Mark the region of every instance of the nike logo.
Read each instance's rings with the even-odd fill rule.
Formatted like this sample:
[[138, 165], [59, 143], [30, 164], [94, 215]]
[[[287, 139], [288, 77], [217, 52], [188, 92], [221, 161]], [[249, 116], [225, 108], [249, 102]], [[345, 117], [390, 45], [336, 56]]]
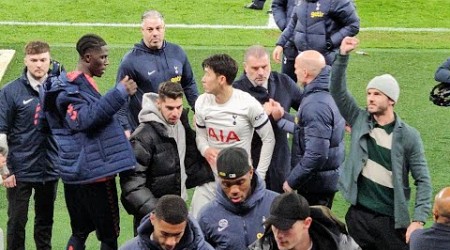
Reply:
[[34, 98], [31, 98], [27, 100], [23, 100], [23, 105], [26, 105], [32, 101], [33, 101]]
[[148, 76], [150, 76], [156, 72], [156, 70], [152, 70], [154, 71], [148, 72]]

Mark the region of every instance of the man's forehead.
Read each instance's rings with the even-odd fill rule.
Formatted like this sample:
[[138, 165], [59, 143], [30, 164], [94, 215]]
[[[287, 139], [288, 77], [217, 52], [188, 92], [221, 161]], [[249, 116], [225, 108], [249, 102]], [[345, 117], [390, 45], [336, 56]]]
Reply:
[[31, 58], [48, 58], [50, 57], [50, 53], [48, 52], [43, 52], [45, 53], [31, 54], [26, 54], [26, 57]]

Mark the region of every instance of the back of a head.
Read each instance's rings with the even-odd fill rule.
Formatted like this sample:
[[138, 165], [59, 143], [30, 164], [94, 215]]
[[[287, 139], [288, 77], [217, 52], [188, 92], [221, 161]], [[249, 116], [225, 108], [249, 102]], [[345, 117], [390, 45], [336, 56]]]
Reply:
[[156, 217], [157, 218], [166, 222], [170, 224], [175, 225], [185, 222], [188, 218], [188, 209], [186, 204], [184, 200], [180, 196], [174, 195], [167, 195], [160, 197], [154, 210], [153, 211]]
[[41, 41], [32, 41], [28, 43], [27, 43], [24, 49], [26, 55], [33, 55], [40, 54], [48, 52], [50, 52], [50, 47], [48, 43]]
[[302, 52], [298, 55], [296, 59], [303, 67], [307, 69], [309, 73], [312, 77], [316, 77], [326, 65], [326, 61], [323, 55], [317, 51], [313, 50], [307, 50]]
[[203, 69], [208, 68], [212, 70], [213, 70], [216, 75], [221, 75], [225, 76], [227, 81], [228, 85], [231, 85], [235, 79], [238, 71], [238, 66], [236, 62], [232, 57], [227, 54], [215, 54], [205, 59], [202, 63], [202, 67]]
[[434, 205], [433, 213], [435, 213], [435, 217], [437, 215], [442, 222], [446, 223], [450, 223], [450, 187], [445, 187], [436, 195]]
[[81, 37], [78, 41], [76, 45], [76, 49], [81, 57], [85, 55], [88, 51], [93, 49], [94, 50], [100, 49], [102, 47], [107, 45], [104, 39], [99, 36], [95, 34], [86, 34]]
[[174, 83], [170, 81], [166, 81], [166, 82], [161, 83], [158, 90], [158, 95], [161, 100], [165, 100], [165, 98], [175, 99], [182, 98], [184, 93], [181, 84], [177, 83]]
[[269, 59], [270, 61], [270, 57], [267, 51], [263, 46], [259, 45], [252, 45], [254, 46], [250, 46], [245, 52], [244, 57], [244, 62], [248, 62], [247, 61], [249, 57], [262, 58], [266, 55]]

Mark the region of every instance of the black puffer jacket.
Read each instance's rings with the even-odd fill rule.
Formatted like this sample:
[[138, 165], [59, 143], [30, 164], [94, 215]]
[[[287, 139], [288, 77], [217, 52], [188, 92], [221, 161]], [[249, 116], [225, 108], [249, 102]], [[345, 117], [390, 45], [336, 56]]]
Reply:
[[[135, 169], [121, 174], [120, 180], [122, 192], [121, 197], [121, 201], [128, 213], [142, 217], [153, 210], [159, 197], [169, 194], [181, 195], [181, 182], [180, 159], [178, 153], [176, 141], [172, 138], [168, 136], [166, 128], [163, 124], [155, 121], [148, 121], [150, 122], [141, 123], [130, 138], [131, 143], [138, 162]], [[195, 132], [190, 128], [188, 118], [188, 109], [183, 111], [181, 120], [186, 133], [186, 148], [185, 167], [188, 178], [186, 182], [186, 187], [191, 188], [207, 182], [214, 181], [214, 177], [210, 168], [206, 161], [200, 154], [197, 149], [195, 141]]]

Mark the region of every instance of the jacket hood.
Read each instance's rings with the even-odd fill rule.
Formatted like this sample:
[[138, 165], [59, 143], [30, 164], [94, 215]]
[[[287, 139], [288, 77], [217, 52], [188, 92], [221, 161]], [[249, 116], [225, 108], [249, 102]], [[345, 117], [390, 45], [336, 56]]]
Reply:
[[321, 91], [329, 91], [329, 86], [331, 66], [327, 65], [326, 65], [316, 77], [312, 82], [305, 86], [304, 91], [304, 95], [306, 95], [312, 92]]
[[266, 187], [264, 181], [258, 176], [255, 171], [251, 183], [251, 188], [253, 191], [251, 194], [244, 202], [237, 204], [232, 203], [222, 190], [220, 184], [217, 185], [217, 197], [216, 201], [220, 204], [227, 210], [233, 212], [231, 213], [240, 214], [245, 213], [249, 211], [256, 206], [257, 202], [264, 198], [265, 190]]
[[142, 109], [139, 114], [138, 116], [139, 122], [144, 122], [155, 121], [161, 123], [166, 124], [165, 120], [162, 115], [157, 106], [157, 104], [158, 94], [154, 93], [147, 93], [143, 95], [142, 102]]
[[159, 49], [151, 49], [146, 46], [142, 38], [140, 42], [141, 43], [137, 43], [134, 45], [134, 49], [146, 52], [146, 53], [150, 53], [155, 54], [162, 53], [163, 51], [166, 46], [166, 41], [164, 40], [161, 48]]
[[[184, 234], [181, 239], [179, 243], [176, 245], [175, 250], [185, 250], [204, 249], [207, 243], [204, 239], [204, 236], [197, 222], [193, 218], [189, 217], [187, 225]], [[158, 244], [150, 239], [150, 235], [154, 232], [154, 228], [149, 218], [151, 214], [147, 214], [141, 221], [141, 223], [137, 230], [138, 234], [138, 239], [142, 245], [148, 247], [148, 249], [161, 249]]]

